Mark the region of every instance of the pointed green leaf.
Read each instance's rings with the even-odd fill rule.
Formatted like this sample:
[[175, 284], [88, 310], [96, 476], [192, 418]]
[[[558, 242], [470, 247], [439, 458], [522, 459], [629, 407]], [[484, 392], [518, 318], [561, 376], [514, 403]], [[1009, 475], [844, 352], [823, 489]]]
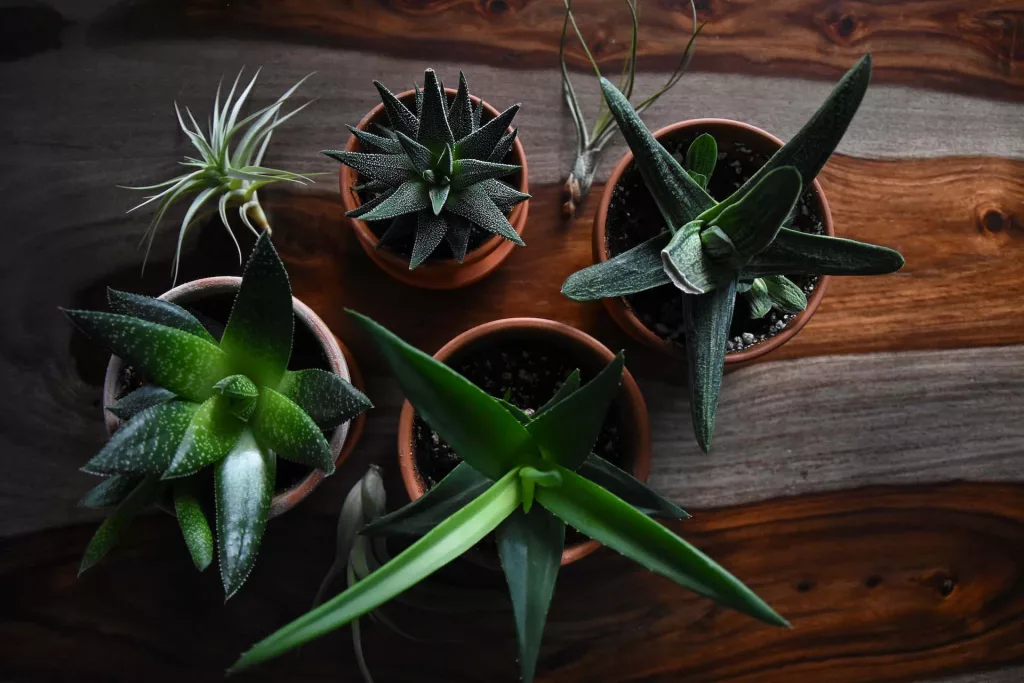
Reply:
[[200, 571], [205, 570], [213, 560], [214, 550], [213, 534], [200, 502], [199, 491], [199, 482], [195, 476], [174, 481], [173, 490], [175, 513], [185, 541], [195, 566]]
[[373, 81], [380, 95], [392, 129], [402, 132], [411, 137], [416, 136], [418, 125], [417, 116], [412, 112], [393, 94], [379, 82]]
[[161, 475], [169, 466], [193, 416], [199, 407], [196, 403], [185, 401], [174, 401], [150, 407], [140, 412], [116, 431], [101, 451], [81, 469], [89, 474], [146, 474]]
[[259, 394], [258, 387], [245, 375], [236, 374], [225, 378], [215, 385], [215, 389], [220, 395], [223, 403], [232, 416], [243, 422], [247, 422], [254, 412]]
[[330, 430], [352, 419], [373, 406], [369, 399], [350, 383], [335, 374], [319, 369], [287, 371], [276, 391], [292, 401], [315, 422], [321, 430]]
[[687, 170], [687, 173], [701, 188], [706, 190], [708, 181], [708, 178], [702, 174], [696, 172]]
[[768, 295], [764, 280], [758, 278], [753, 281], [747, 295], [748, 300], [750, 307], [750, 316], [753, 320], [762, 318], [768, 314], [772, 307], [772, 303], [771, 299]]
[[483, 106], [483, 101], [481, 98], [477, 103], [473, 110], [473, 130], [474, 132], [480, 128], [482, 118]]
[[217, 345], [181, 330], [118, 314], [90, 311], [63, 310], [78, 329], [122, 359], [126, 364], [145, 374], [150, 381], [190, 400], [201, 401], [211, 395], [213, 385], [227, 374], [228, 361], [226, 355]]
[[346, 217], [355, 218], [360, 218], [374, 209], [390, 197], [394, 192], [396, 188], [390, 188], [370, 199], [356, 208], [345, 213]]
[[487, 179], [503, 177], [520, 169], [519, 165], [512, 165], [472, 159], [462, 159], [454, 162], [454, 174], [452, 180], [452, 189], [460, 190]]
[[629, 474], [613, 464], [592, 453], [577, 470], [579, 474], [622, 499], [644, 514], [673, 520], [690, 518], [690, 515], [673, 503]]
[[324, 471], [328, 476], [334, 472], [335, 464], [329, 445], [317, 424], [294, 402], [267, 386], [260, 389], [260, 397], [255, 414], [250, 422], [251, 428], [261, 446], [274, 452], [278, 457]]
[[77, 504], [81, 507], [95, 509], [119, 505], [127, 496], [133, 490], [141, 483], [143, 475], [116, 474], [110, 476], [87, 493]]
[[498, 403], [524, 426], [528, 425], [533, 419], [524, 411], [505, 399], [495, 399]]
[[158, 477], [148, 476], [143, 479], [115, 510], [99, 527], [90, 541], [83, 555], [78, 574], [80, 576], [105, 556], [117, 543], [135, 516], [158, 498], [163, 487]]
[[447, 564], [470, 548], [492, 531], [520, 505], [518, 471], [514, 468], [482, 494], [448, 518], [396, 557], [339, 595], [280, 629], [255, 645], [233, 665], [230, 672], [237, 672], [274, 657], [342, 626], [385, 603]]
[[489, 122], [478, 128], [468, 136], [458, 141], [454, 147], [454, 157], [460, 159], [474, 159], [485, 160], [489, 159], [493, 151], [507, 132], [510, 125], [520, 107], [520, 104], [514, 104]]
[[453, 149], [451, 145], [446, 145], [442, 151], [436, 166], [439, 171], [450, 179], [452, 177], [454, 169], [454, 162]]
[[164, 480], [189, 476], [222, 459], [232, 450], [244, 427], [244, 423], [231, 412], [229, 402], [218, 394], [205, 401], [193, 414], [188, 427], [178, 446], [170, 463], [163, 474]]
[[687, 360], [692, 420], [698, 443], [706, 454], [710, 449], [725, 359], [728, 336], [734, 309], [736, 284], [735, 280], [731, 280], [709, 293], [693, 297], [684, 297], [685, 344]]
[[455, 98], [449, 110], [448, 120], [455, 140], [461, 139], [469, 135], [473, 129], [473, 109], [467, 82], [464, 74], [460, 69], [459, 84]]
[[497, 163], [502, 163], [512, 148], [517, 137], [518, 129], [514, 129], [502, 136], [486, 161]]
[[361, 220], [368, 221], [384, 220], [416, 212], [431, 206], [431, 201], [429, 195], [429, 186], [421, 180], [410, 180], [405, 182], [400, 186], [385, 200], [368, 212], [361, 216]]
[[286, 270], [267, 233], [262, 233], [254, 248], [244, 272], [239, 290], [221, 340], [221, 349], [230, 357], [235, 373], [245, 374], [259, 386], [276, 386], [287, 368], [291, 353], [294, 319], [291, 288]]
[[219, 568], [226, 598], [230, 598], [244, 583], [254, 565], [260, 546], [273, 494], [276, 474], [276, 460], [274, 455], [258, 445], [250, 430], [246, 429], [242, 433], [231, 452], [215, 465], [214, 480]]
[[802, 189], [800, 175], [794, 167], [787, 166], [779, 168], [764, 176], [762, 180], [740, 200], [718, 214], [712, 225], [719, 228], [728, 236], [739, 258], [732, 263], [736, 267], [741, 267], [754, 255], [765, 249], [773, 240], [799, 199]]
[[403, 146], [395, 139], [379, 135], [365, 131], [350, 125], [346, 125], [348, 129], [357, 139], [365, 152], [375, 153], [378, 152], [386, 154], [401, 154], [403, 151]]
[[384, 356], [407, 398], [426, 422], [461, 458], [490, 479], [496, 480], [530, 456], [539, 457], [532, 438], [520, 423], [481, 389], [444, 364], [408, 344], [369, 318], [349, 310], [363, 329], [370, 335]]
[[107, 406], [106, 410], [122, 421], [127, 421], [146, 408], [165, 403], [176, 398], [174, 393], [162, 387], [146, 384], [124, 396], [111, 406]]
[[705, 133], [697, 137], [688, 148], [685, 159], [685, 167], [688, 172], [700, 174], [704, 178], [703, 186], [706, 187], [707, 181], [712, 175], [718, 160], [718, 151], [717, 144], [713, 136]]
[[514, 614], [519, 645], [521, 677], [524, 683], [532, 683], [534, 676], [548, 611], [554, 591], [564, 545], [565, 524], [543, 508], [538, 507], [527, 514], [520, 510], [514, 511], [497, 529], [498, 549], [501, 565], [507, 581]]
[[461, 264], [465, 257], [472, 228], [471, 224], [466, 220], [461, 217], [448, 214], [449, 228], [446, 234], [446, 239], [455, 259]]
[[775, 275], [815, 274], [820, 275], [875, 275], [893, 273], [904, 266], [904, 259], [897, 251], [884, 247], [841, 238], [807, 234], [784, 227], [767, 248], [753, 257], [743, 270], [741, 276], [745, 279]]
[[673, 234], [667, 231], [603, 262], [595, 264], [574, 273], [567, 278], [562, 287], [562, 293], [572, 300], [582, 302], [629, 295], [672, 283], [665, 271], [661, 253], [671, 240]]
[[661, 253], [664, 270], [674, 286], [686, 294], [697, 295], [713, 290], [724, 280], [735, 275], [729, 267], [716, 263], [705, 255], [700, 234], [702, 225], [700, 221], [693, 221], [680, 228], [673, 236], [669, 243]]
[[801, 288], [784, 276], [780, 275], [767, 277], [762, 280], [765, 286], [767, 294], [773, 307], [784, 313], [795, 314], [804, 310], [807, 305], [806, 296]]
[[411, 213], [395, 217], [379, 240], [377, 247], [378, 249], [383, 247], [395, 245], [401, 239], [414, 232], [416, 225], [416, 213]]
[[529, 194], [520, 192], [501, 180], [493, 179], [481, 181], [480, 186], [502, 212], [507, 213], [511, 212], [516, 205], [530, 198]]
[[118, 291], [108, 287], [107, 292], [108, 302], [112, 312], [133, 317], [185, 331], [195, 335], [212, 343], [216, 343], [215, 339], [193, 315], [183, 308], [173, 303], [159, 299]]
[[447, 200], [451, 189], [451, 185], [431, 186], [429, 190], [429, 195], [432, 211], [435, 217], [439, 216]]
[[526, 246], [504, 214], [487, 195], [486, 190], [479, 185], [474, 185], [450, 195], [446, 208], [453, 213], [463, 217], [487, 231], [501, 236], [520, 246]]
[[543, 405], [536, 412], [533, 417], [535, 419], [547, 412], [561, 401], [578, 390], [581, 385], [580, 371], [576, 368], [558, 388], [553, 396]]
[[337, 150], [322, 150], [322, 154], [332, 158], [366, 176], [374, 180], [383, 182], [390, 186], [396, 186], [410, 179], [413, 175], [414, 171], [406, 156], [402, 155], [350, 152]]
[[424, 76], [423, 103], [416, 140], [437, 153], [446, 145], [455, 145], [455, 140], [447, 119], [447, 100], [435, 73], [432, 69], [427, 69]]
[[444, 216], [433, 215], [431, 212], [423, 210], [417, 214], [417, 226], [414, 243], [409, 266], [410, 270], [414, 269], [422, 264], [434, 251], [443, 239], [448, 229], [448, 225]]
[[429, 149], [411, 138], [400, 131], [396, 131], [396, 135], [401, 148], [401, 153], [405, 154], [412, 166], [417, 172], [422, 173], [431, 167], [431, 153]]

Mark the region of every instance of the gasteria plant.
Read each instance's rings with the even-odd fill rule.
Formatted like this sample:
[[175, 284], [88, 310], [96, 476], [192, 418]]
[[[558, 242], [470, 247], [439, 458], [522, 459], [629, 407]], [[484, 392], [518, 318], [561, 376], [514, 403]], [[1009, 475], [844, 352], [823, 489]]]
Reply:
[[[256, 192], [266, 185], [281, 181], [303, 184], [312, 182], [308, 176], [262, 166], [262, 160], [275, 129], [310, 104], [306, 102], [283, 116], [281, 112], [286, 101], [309, 76], [304, 77], [270, 105], [240, 119], [242, 109], [259, 74], [259, 69], [236, 100], [235, 95], [242, 73], [238, 74], [225, 100], [221, 104], [221, 85], [217, 90], [211, 119], [205, 134], [188, 107], [184, 109], [190, 121], [186, 123], [176, 102], [174, 106], [180, 126], [198, 152], [198, 157], [187, 156], [180, 164], [191, 171], [155, 185], [125, 188], [134, 190], [157, 191], [140, 204], [130, 209], [128, 213], [158, 201], [156, 212], [143, 238], [146, 245], [145, 266], [157, 227], [168, 209], [178, 201], [191, 196], [192, 200], [181, 222], [173, 266], [173, 279], [177, 281], [183, 238], [192, 224], [216, 211], [238, 250], [240, 264], [242, 260], [241, 249], [227, 217], [227, 207], [237, 207], [242, 222], [255, 234], [259, 234], [252, 222], [268, 233], [271, 229]], [[217, 207], [200, 214], [206, 206], [213, 206]], [[230, 145], [234, 140], [236, 144], [233, 151]]]
[[809, 122], [734, 193], [719, 203], [704, 190], [717, 158], [717, 147], [711, 136], [700, 136], [689, 149], [684, 167], [653, 137], [619, 90], [603, 77], [601, 83], [607, 103], [634, 155], [634, 161], [669, 230], [610, 259], [570, 275], [561, 291], [576, 302], [626, 296], [658, 287], [673, 286], [683, 291], [685, 332], [692, 419], [698, 443], [706, 453], [710, 448], [729, 333], [737, 291], [749, 296], [753, 316], [764, 315], [772, 305], [785, 312], [802, 310], [807, 300], [786, 275], [877, 275], [900, 270], [905, 259], [892, 249], [845, 239], [808, 234], [785, 227], [803, 190], [810, 185], [839, 142], [859, 106], [870, 79], [871, 59], [867, 54], [841, 80]]
[[146, 505], [159, 501], [169, 489], [186, 544], [197, 568], [203, 571], [213, 559], [214, 538], [201, 497], [199, 474], [212, 467], [220, 575], [228, 598], [242, 586], [256, 560], [275, 486], [277, 457], [331, 473], [335, 470], [332, 454], [323, 433], [348, 421], [372, 405], [362, 393], [337, 375], [316, 368], [289, 372], [294, 323], [292, 294], [287, 273], [267, 234], [260, 237], [247, 264], [231, 313], [219, 341], [187, 310], [164, 300], [107, 290], [111, 312], [64, 310], [76, 327], [116, 355], [149, 380], [107, 409], [124, 422], [103, 449], [82, 468], [87, 473], [109, 477], [82, 500], [87, 507], [117, 507], [96, 532], [82, 558], [80, 574], [95, 564], [111, 549], [129, 522]]
[[526, 682], [533, 680], [540, 642], [563, 551], [566, 524], [696, 593], [775, 625], [788, 623], [735, 577], [648, 515], [682, 519], [686, 513], [640, 482], [591, 452], [610, 404], [618, 392], [623, 369], [621, 353], [584, 386], [575, 371], [546, 405], [531, 415], [487, 393], [444, 364], [409, 345], [367, 317], [353, 314], [378, 344], [409, 401], [430, 426], [464, 461], [422, 497], [367, 528], [367, 534], [407, 533], [425, 534], [405, 551], [339, 595], [261, 641], [239, 659], [232, 671], [245, 669], [346, 624], [402, 593], [474, 546], [492, 531], [497, 531], [498, 550], [511, 595], [520, 648], [521, 675]]
[[376, 134], [348, 126], [367, 152], [326, 151], [322, 152], [357, 171], [367, 182], [356, 188], [373, 198], [345, 215], [368, 222], [391, 221], [379, 240], [382, 247], [411, 232], [415, 235], [409, 266], [411, 270], [422, 264], [445, 239], [459, 263], [465, 256], [473, 225], [524, 247], [524, 243], [506, 217], [509, 211], [528, 196], [498, 179], [521, 170], [519, 165], [502, 163], [516, 139], [517, 131], [508, 129], [520, 105], [516, 104], [481, 126], [483, 100], [473, 107], [465, 75], [461, 72], [457, 93], [450, 107], [443, 86], [432, 69], [425, 70], [423, 91], [417, 90], [415, 114], [381, 83], [375, 81], [390, 123]]

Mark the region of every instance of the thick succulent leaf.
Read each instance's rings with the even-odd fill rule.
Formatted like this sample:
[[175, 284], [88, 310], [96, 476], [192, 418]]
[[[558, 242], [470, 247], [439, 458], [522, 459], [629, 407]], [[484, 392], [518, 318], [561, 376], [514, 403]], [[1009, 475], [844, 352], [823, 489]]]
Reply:
[[705, 133], [697, 137], [688, 148], [685, 159], [685, 169], [692, 174], [697, 173], [703, 178], [702, 187], [706, 189], [707, 181], [711, 176], [717, 163], [718, 155], [717, 144], [713, 136]]
[[448, 214], [449, 229], [446, 233], [446, 239], [455, 259], [461, 263], [465, 257], [472, 228], [471, 224], [466, 219], [452, 214]]
[[764, 280], [758, 278], [753, 281], [750, 288], [747, 293], [747, 297], [750, 307], [750, 316], [753, 320], [762, 318], [768, 314], [772, 307], [772, 303], [771, 299], [768, 295]]
[[382, 193], [372, 198], [354, 209], [345, 213], [346, 217], [355, 218], [360, 218], [374, 209], [390, 197], [394, 192], [396, 188], [390, 188]]
[[673, 234], [666, 231], [608, 260], [588, 267], [574, 273], [567, 278], [562, 287], [562, 294], [575, 301], [593, 301], [605, 298], [626, 296], [672, 283], [664, 268], [661, 252], [671, 240]]
[[176, 398], [174, 393], [162, 387], [146, 384], [124, 396], [111, 406], [107, 406], [106, 410], [122, 421], [127, 421], [146, 408], [165, 403]]
[[424, 210], [417, 213], [417, 226], [413, 248], [409, 266], [410, 270], [419, 266], [430, 256], [443, 239], [448, 229], [448, 225], [444, 216], [435, 215], [431, 212]]
[[622, 499], [644, 514], [673, 520], [690, 518], [689, 514], [657, 492], [613, 464], [592, 453], [577, 470], [580, 475]]
[[514, 145], [518, 133], [518, 129], [513, 129], [505, 134], [499, 141], [492, 152], [488, 160], [492, 162], [503, 162], [505, 158]]
[[707, 226], [702, 231], [700, 235], [703, 250], [711, 259], [729, 263], [738, 262], [742, 260], [730, 237], [719, 226]]
[[702, 225], [700, 221], [693, 221], [680, 228], [673, 236], [669, 243], [661, 253], [664, 270], [674, 286], [686, 294], [697, 295], [713, 290], [724, 280], [733, 275], [729, 267], [713, 261], [705, 255], [700, 234]]
[[741, 267], [754, 255], [765, 249], [775, 237], [800, 197], [802, 189], [800, 175], [794, 167], [786, 166], [777, 169], [768, 174], [740, 200], [718, 214], [712, 225], [719, 228], [728, 236], [739, 258], [732, 263], [736, 267]]
[[436, 164], [436, 168], [445, 176], [449, 178], [453, 175], [454, 169], [454, 155], [452, 145], [445, 145]]
[[505, 399], [494, 399], [523, 425], [526, 426], [533, 420], [526, 412]]
[[466, 79], [464, 74], [460, 69], [459, 84], [455, 98], [449, 110], [448, 118], [450, 127], [456, 141], [469, 135], [473, 129], [473, 108]]
[[689, 171], [688, 169], [687, 173], [700, 187], [706, 190], [708, 182], [708, 177], [694, 171]]
[[519, 165], [512, 165], [472, 159], [462, 159], [454, 162], [452, 185], [453, 190], [461, 190], [484, 180], [506, 176], [520, 169]]
[[481, 389], [444, 364], [410, 345], [372, 320], [353, 311], [349, 311], [372, 338], [384, 356], [408, 399], [431, 428], [466, 462], [492, 480], [496, 480], [523, 461], [524, 457], [539, 456], [531, 436], [519, 422]]
[[446, 202], [451, 190], [451, 185], [444, 185], [440, 186], [431, 186], [428, 192], [431, 204], [431, 209], [435, 217], [439, 216]]
[[519, 506], [520, 500], [518, 469], [509, 472], [486, 491], [436, 527], [393, 559], [339, 595], [280, 629], [251, 648], [231, 667], [231, 672], [237, 672], [274, 657], [344, 625], [383, 604], [421, 581], [465, 552], [491, 532]]
[[505, 215], [490, 198], [480, 185], [474, 185], [457, 192], [452, 192], [446, 207], [449, 211], [465, 218], [487, 231], [501, 236], [520, 246], [526, 246]]
[[198, 477], [189, 477], [174, 482], [173, 489], [175, 512], [184, 539], [196, 568], [200, 571], [205, 570], [213, 560], [214, 552], [214, 540], [212, 531], [200, 501]]
[[492, 485], [492, 481], [465, 462], [461, 462], [446, 476], [434, 486], [426, 491], [424, 495], [393, 512], [384, 516], [363, 528], [361, 534], [374, 537], [398, 535], [419, 536], [428, 532], [483, 493]]
[[706, 454], [710, 449], [726, 353], [729, 330], [735, 305], [736, 280], [730, 280], [709, 293], [693, 297], [684, 297], [684, 310], [685, 340], [692, 421], [698, 443]]
[[416, 213], [411, 213], [398, 216], [393, 219], [385, 232], [381, 236], [378, 243], [377, 248], [394, 245], [402, 238], [414, 232], [416, 225]]
[[429, 194], [429, 186], [421, 180], [410, 180], [405, 182], [400, 186], [382, 202], [370, 211], [362, 214], [361, 219], [365, 221], [372, 221], [390, 219], [398, 216], [416, 212], [431, 206]]
[[239, 290], [221, 340], [221, 348], [229, 357], [235, 373], [244, 374], [260, 386], [277, 386], [287, 367], [291, 354], [294, 320], [291, 288], [286, 270], [274, 247], [268, 234], [264, 232], [257, 241], [244, 272]]
[[92, 474], [146, 474], [161, 475], [170, 464], [199, 405], [188, 401], [173, 401], [150, 407], [140, 412], [116, 431], [100, 452], [83, 467], [83, 471]]
[[201, 401], [210, 396], [214, 384], [228, 374], [228, 360], [226, 355], [217, 345], [181, 330], [123, 315], [103, 312], [64, 310], [64, 312], [82, 332], [105, 347], [131, 367], [144, 373], [150, 381], [192, 401]]
[[787, 314], [794, 314], [803, 311], [807, 305], [806, 296], [801, 288], [784, 276], [779, 275], [762, 278], [766, 291], [773, 307]]
[[690, 222], [703, 212], [714, 206], [715, 202], [685, 171], [654, 137], [646, 127], [625, 96], [607, 79], [601, 78], [601, 86], [606, 102], [634, 156], [634, 162], [640, 171], [646, 185], [666, 222], [673, 230]]
[[530, 198], [531, 195], [520, 192], [506, 183], [496, 179], [483, 180], [480, 184], [479, 184], [500, 210], [505, 213], [509, 213], [518, 204]]
[[279, 457], [324, 471], [329, 476], [335, 469], [334, 459], [328, 443], [320, 429], [310, 416], [291, 400], [270, 388], [262, 386], [256, 412], [250, 423], [252, 431], [261, 446], [272, 451]]
[[270, 507], [276, 475], [276, 459], [274, 454], [260, 447], [249, 430], [244, 430], [230, 453], [215, 465], [214, 480], [219, 568], [226, 598], [230, 598], [245, 582], [256, 560]]
[[396, 135], [401, 148], [401, 153], [405, 154], [412, 166], [417, 172], [422, 173], [431, 167], [431, 153], [428, 148], [399, 131], [396, 131]]
[[531, 421], [527, 428], [547, 460], [575, 470], [586, 460], [596, 442], [609, 407], [618, 393], [624, 366], [624, 354], [620, 351], [611, 362], [600, 371], [596, 377]]
[[[387, 183], [372, 180], [354, 186], [351, 188], [357, 192], [380, 193], [387, 192], [393, 189]], [[349, 213], [345, 215], [352, 215]]]
[[496, 117], [456, 143], [454, 151], [457, 159], [471, 159], [486, 160], [490, 158], [492, 153], [506, 133], [520, 106], [519, 104], [514, 104]]
[[292, 401], [315, 422], [321, 430], [330, 430], [350, 420], [372, 407], [372, 403], [359, 389], [335, 374], [319, 369], [287, 371], [276, 391]]
[[556, 582], [564, 544], [565, 524], [545, 509], [538, 507], [527, 513], [516, 509], [496, 530], [499, 557], [507, 581], [515, 619], [518, 640], [521, 678], [524, 683], [533, 682], [545, 624]]
[[368, 132], [350, 125], [346, 126], [357, 139], [363, 149], [367, 152], [373, 153], [377, 152], [387, 154], [399, 154], [403, 153], [403, 147], [396, 139]]
[[169, 465], [163, 473], [164, 480], [189, 476], [222, 459], [232, 450], [244, 427], [244, 423], [231, 412], [229, 402], [222, 395], [215, 395], [203, 403], [193, 414], [188, 427]]
[[538, 418], [560, 402], [579, 389], [581, 385], [581, 378], [579, 369], [574, 369], [566, 379], [559, 387], [550, 399], [535, 412], [534, 419]]
[[390, 186], [395, 187], [408, 180], [413, 175], [414, 170], [405, 155], [351, 152], [335, 150], [322, 150], [322, 153], [352, 168], [362, 175], [366, 176], [376, 181], [383, 182]]
[[415, 103], [416, 114], [417, 122], [422, 113], [423, 93], [421, 88], [414, 82], [413, 84]]
[[411, 137], [416, 137], [418, 124], [417, 116], [412, 112], [393, 94], [381, 83], [373, 81], [380, 95], [392, 129], [396, 131], [400, 131]]
[[767, 248], [752, 258], [742, 271], [741, 277], [748, 279], [778, 275], [816, 274], [821, 275], [880, 275], [898, 271], [904, 264], [904, 259], [897, 251], [888, 248], [847, 239], [807, 234], [784, 227]]
[[787, 622], [739, 580], [700, 551], [660, 524], [609, 492], [572, 471], [562, 469], [563, 485], [557, 488], [537, 488], [537, 500], [557, 516], [586, 535], [615, 550], [645, 567], [699, 594], [770, 624], [788, 626]]
[[110, 476], [91, 490], [79, 501], [78, 505], [85, 508], [96, 509], [118, 505], [134, 490], [143, 479], [142, 475], [116, 474]]
[[212, 343], [216, 341], [206, 328], [189, 312], [176, 304], [156, 298], [148, 297], [115, 290], [108, 287], [107, 292], [108, 303], [114, 313], [130, 316], [151, 322], [179, 329], [195, 335]]
[[225, 378], [215, 385], [215, 390], [221, 395], [221, 402], [234, 417], [243, 422], [248, 421], [255, 410], [259, 394], [257, 386], [245, 375], [236, 374]]
[[164, 487], [157, 476], [147, 476], [133, 489], [99, 527], [91, 539], [83, 555], [78, 572], [79, 576], [101, 560], [117, 543], [135, 516], [158, 498]]
[[482, 118], [483, 108], [483, 101], [481, 98], [477, 103], [473, 110], [473, 130], [474, 132], [480, 128]]
[[424, 76], [423, 101], [416, 141], [438, 153], [445, 145], [455, 145], [455, 139], [447, 119], [447, 101], [441, 85], [433, 69], [427, 69]]

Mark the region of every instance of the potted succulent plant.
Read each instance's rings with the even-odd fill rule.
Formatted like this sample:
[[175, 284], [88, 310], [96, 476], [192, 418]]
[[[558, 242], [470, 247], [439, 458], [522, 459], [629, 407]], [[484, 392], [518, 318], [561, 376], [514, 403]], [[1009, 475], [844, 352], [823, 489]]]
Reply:
[[[620, 471], [607, 479], [622, 495], [590, 478], [584, 464], [591, 459], [607, 410], [618, 393], [624, 365], [621, 352], [585, 385], [568, 380], [548, 404], [532, 414], [489, 394], [445, 364], [414, 348], [366, 317], [356, 317], [377, 342], [407, 396], [430, 427], [455, 449], [464, 462], [420, 499], [376, 523], [375, 529], [400, 526], [424, 528], [425, 534], [405, 550], [348, 589], [256, 644], [235, 663], [232, 672], [248, 668], [348, 623], [402, 593], [497, 531], [499, 556], [508, 581], [519, 640], [522, 680], [533, 681], [541, 638], [562, 555], [567, 524], [680, 585], [769, 623], [787, 626], [787, 622], [742, 583], [680, 537], [644, 513], [652, 499], [659, 507], [674, 506], [637, 480]], [[484, 482], [480, 489], [473, 489], [473, 479]]]
[[470, 94], [465, 76], [460, 72], [459, 90], [445, 89], [432, 69], [425, 72], [423, 88], [395, 95], [378, 82], [374, 82], [383, 100], [353, 129], [345, 151], [327, 150], [323, 153], [341, 162], [340, 183], [342, 200], [363, 249], [382, 268], [400, 281], [427, 288], [450, 289], [476, 282], [497, 268], [522, 241], [528, 206], [527, 166], [524, 150], [511, 123], [520, 106], [516, 103], [500, 114], [493, 107]]
[[[859, 106], [870, 79], [871, 59], [866, 55], [842, 79], [812, 119], [786, 145], [751, 126], [725, 121], [698, 121], [665, 129], [658, 138], [647, 130], [624, 96], [608, 80], [600, 79], [605, 98], [632, 152], [609, 181], [595, 225], [594, 250], [597, 264], [572, 274], [564, 283], [562, 293], [576, 301], [604, 300], [616, 319], [636, 337], [666, 347], [681, 342], [687, 360], [693, 424], [700, 448], [709, 451], [724, 364], [764, 354], [790, 338], [806, 321], [824, 292], [824, 275], [881, 275], [901, 269], [904, 259], [892, 249], [834, 237], [825, 197], [814, 179], [835, 148]], [[744, 305], [736, 307], [737, 296], [745, 298]]]
[[[214, 558], [214, 534], [207, 515], [214, 514], [220, 575], [228, 598], [242, 586], [255, 562], [264, 528], [273, 506], [278, 513], [294, 504], [333, 471], [349, 435], [347, 423], [372, 405], [346, 378], [348, 368], [333, 336], [312, 312], [293, 298], [287, 274], [268, 236], [258, 239], [242, 278], [212, 278], [207, 287], [183, 287], [182, 301], [194, 304], [197, 315], [171, 301], [109, 291], [111, 312], [64, 310], [76, 327], [120, 358], [108, 370], [106, 400], [118, 398], [105, 408], [123, 422], [102, 450], [82, 468], [87, 473], [108, 477], [82, 500], [87, 507], [116, 507], [91, 540], [80, 565], [83, 573], [110, 550], [132, 518], [147, 505], [170, 500], [196, 567], [203, 571]], [[302, 323], [299, 332], [306, 336], [307, 358], [292, 357], [296, 311]], [[298, 467], [286, 476], [277, 468], [279, 458]], [[229, 292], [237, 292], [233, 303], [218, 309]], [[204, 494], [204, 486], [212, 483], [212, 495]]]

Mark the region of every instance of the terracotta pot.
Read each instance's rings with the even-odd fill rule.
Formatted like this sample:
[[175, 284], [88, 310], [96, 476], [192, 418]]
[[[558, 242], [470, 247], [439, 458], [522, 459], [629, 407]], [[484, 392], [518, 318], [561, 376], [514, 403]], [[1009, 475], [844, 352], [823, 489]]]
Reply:
[[[710, 133], [721, 145], [721, 141], [741, 141], [754, 150], [769, 156], [783, 145], [782, 141], [773, 135], [751, 125], [725, 119], [695, 119], [670, 125], [657, 131], [654, 136], [660, 140], [670, 139], [676, 135]], [[742, 364], [761, 357], [780, 347], [800, 331], [814, 313], [826, 292], [830, 276], [820, 276], [806, 307], [783, 331], [742, 351], [728, 353], [725, 360], [726, 367]], [[685, 353], [682, 347], [656, 335], [634, 314], [625, 298], [608, 298], [601, 301], [616, 323], [634, 339], [672, 355], [681, 356]], [[627, 151], [608, 178], [596, 215], [592, 237], [593, 256], [596, 262], [603, 262], [609, 259], [606, 244], [606, 219], [614, 188], [633, 161], [633, 154]], [[817, 213], [821, 217], [826, 235], [834, 236], [834, 227], [828, 203], [819, 183], [815, 180], [812, 184]]]
[[[298, 325], [303, 325], [312, 333], [328, 360], [329, 367], [325, 368], [362, 390], [363, 386], [362, 376], [348, 351], [327, 326], [308, 306], [293, 297], [293, 307]], [[158, 297], [181, 305], [216, 296], [229, 296], [233, 300], [242, 278], [223, 276], [199, 279], [180, 285]], [[273, 518], [294, 507], [314, 490], [326, 476], [322, 470], [313, 470], [303, 480], [283, 491], [276, 492], [272, 500], [269, 516]], [[365, 421], [365, 412], [334, 429], [328, 442], [336, 464], [340, 466], [354, 448], [362, 432]], [[105, 408], [113, 404], [126, 391], [124, 365], [120, 357], [112, 356], [108, 364], [103, 388], [103, 404]], [[108, 433], [112, 435], [120, 425], [120, 420], [104, 409], [105, 422]]]
[[[349, 218], [361, 247], [375, 263], [399, 281], [422, 288], [444, 290], [459, 288], [479, 281], [500, 266], [516, 248], [515, 244], [497, 235], [492, 236], [467, 254], [461, 264], [454, 259], [429, 259], [415, 269], [409, 270], [409, 259], [393, 252], [386, 247], [378, 248], [379, 240], [364, 221]], [[346, 213], [362, 205], [359, 196], [352, 188], [356, 185], [357, 172], [343, 164], [339, 172], [341, 197]], [[512, 148], [513, 162], [522, 168], [512, 177], [519, 192], [528, 193], [528, 178], [527, 161], [523, 147], [517, 136]], [[516, 232], [522, 237], [528, 213], [529, 199], [515, 206], [508, 218]], [[359, 130], [368, 130], [372, 123], [386, 123], [387, 119], [383, 104], [378, 104], [358, 123]], [[499, 111], [484, 101], [482, 120], [485, 122], [499, 115]], [[345, 149], [350, 152], [360, 152], [360, 142], [351, 135]], [[415, 91], [409, 90], [398, 95], [398, 99], [407, 104], [414, 102]], [[455, 97], [456, 90], [448, 88], [446, 94]], [[480, 101], [478, 97], [470, 96], [474, 106]]]
[[[475, 327], [455, 337], [433, 356], [440, 361], [448, 361], [472, 349], [477, 349], [506, 339], [541, 340], [571, 351], [582, 369], [589, 369], [592, 375], [614, 359], [614, 354], [606, 347], [588, 334], [559, 322], [535, 318], [510, 318], [495, 321]], [[638, 386], [628, 370], [624, 370], [618, 400], [613, 408], [618, 408], [621, 425], [628, 431], [624, 442], [629, 450], [624, 456], [633, 476], [644, 482], [649, 476], [651, 457], [650, 425], [646, 405]], [[398, 435], [399, 463], [405, 488], [411, 500], [416, 500], [426, 492], [426, 485], [416, 466], [413, 437], [414, 407], [406, 400], [401, 411]], [[591, 540], [566, 547], [563, 552], [561, 562], [563, 566], [585, 557], [601, 546], [598, 542]]]

